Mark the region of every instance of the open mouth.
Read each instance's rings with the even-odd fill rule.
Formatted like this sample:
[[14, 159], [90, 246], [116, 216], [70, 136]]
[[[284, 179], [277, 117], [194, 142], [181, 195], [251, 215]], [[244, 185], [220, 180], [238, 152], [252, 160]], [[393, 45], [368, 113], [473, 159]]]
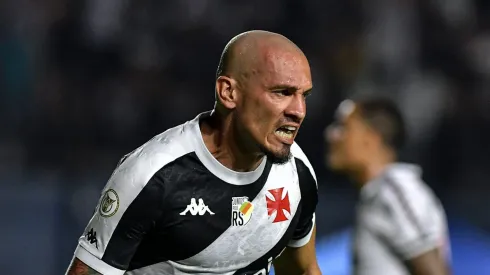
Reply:
[[286, 139], [293, 139], [294, 135], [298, 128], [293, 126], [282, 126], [275, 131], [275, 134], [280, 137]]

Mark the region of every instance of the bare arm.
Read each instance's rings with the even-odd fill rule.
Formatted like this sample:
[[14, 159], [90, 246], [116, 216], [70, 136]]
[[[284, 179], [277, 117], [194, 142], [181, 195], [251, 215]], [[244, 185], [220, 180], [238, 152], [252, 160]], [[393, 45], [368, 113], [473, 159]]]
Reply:
[[315, 226], [309, 242], [305, 245], [299, 248], [287, 247], [285, 251], [274, 262], [274, 268], [275, 274], [280, 275], [321, 275], [316, 258], [315, 242], [316, 228]]
[[441, 256], [438, 249], [434, 249], [421, 255], [407, 261], [407, 264], [413, 275], [451, 275], [450, 269], [445, 262]]
[[74, 258], [70, 266], [67, 271], [66, 275], [102, 275], [102, 274], [94, 270], [77, 258]]

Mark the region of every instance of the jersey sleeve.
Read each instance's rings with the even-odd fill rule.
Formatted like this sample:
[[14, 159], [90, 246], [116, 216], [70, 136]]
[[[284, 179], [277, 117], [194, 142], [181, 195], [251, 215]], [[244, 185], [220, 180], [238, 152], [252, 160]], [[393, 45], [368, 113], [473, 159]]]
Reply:
[[105, 275], [123, 274], [127, 269], [132, 258], [144, 236], [151, 231], [157, 220], [162, 214], [163, 188], [163, 178], [153, 171], [157, 169], [147, 162], [141, 161], [131, 156], [117, 167], [104, 189], [94, 214], [79, 240], [79, 244], [75, 252], [75, 256], [95, 270]]
[[412, 259], [424, 253], [437, 248], [442, 248], [445, 237], [443, 231], [445, 220], [442, 208], [439, 201], [425, 190], [419, 186], [413, 185], [402, 186], [403, 182], [400, 184], [392, 178], [387, 181], [386, 189], [385, 202], [388, 209], [387, 221], [387, 225], [384, 236], [389, 246], [401, 259], [406, 260]]
[[293, 150], [293, 154], [296, 153], [296, 167], [298, 175], [301, 192], [301, 208], [300, 217], [292, 239], [287, 246], [294, 247], [301, 247], [307, 244], [311, 238], [315, 224], [315, 213], [318, 200], [317, 182], [315, 173], [311, 165], [306, 157], [298, 146], [295, 153]]

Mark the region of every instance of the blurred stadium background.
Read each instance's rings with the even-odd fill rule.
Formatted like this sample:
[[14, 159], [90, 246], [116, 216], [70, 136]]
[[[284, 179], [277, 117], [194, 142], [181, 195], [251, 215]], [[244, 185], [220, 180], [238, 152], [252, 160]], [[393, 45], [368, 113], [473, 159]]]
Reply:
[[314, 165], [319, 180], [320, 200], [318, 207], [318, 256], [324, 275], [343, 275], [349, 272], [349, 234], [357, 192], [345, 178], [330, 173], [323, 165], [323, 129], [332, 119], [334, 108], [342, 99], [355, 93], [385, 94], [400, 103], [409, 122], [411, 139], [403, 158], [421, 164], [425, 170], [424, 177], [441, 198], [449, 214], [455, 275], [486, 275], [490, 271], [490, 0], [267, 0], [190, 0], [168, 1], [146, 0], [1, 0], [0, 5], [0, 183], [0, 212], [4, 218], [1, 227], [0, 269], [3, 274], [63, 274], [71, 258], [79, 236], [90, 217], [101, 190], [120, 157], [158, 133], [192, 118], [199, 112], [212, 108], [215, 71], [222, 48], [232, 36], [249, 29], [266, 29], [284, 34], [297, 43], [306, 53], [312, 65], [315, 90], [308, 103], [308, 116], [297, 140]]

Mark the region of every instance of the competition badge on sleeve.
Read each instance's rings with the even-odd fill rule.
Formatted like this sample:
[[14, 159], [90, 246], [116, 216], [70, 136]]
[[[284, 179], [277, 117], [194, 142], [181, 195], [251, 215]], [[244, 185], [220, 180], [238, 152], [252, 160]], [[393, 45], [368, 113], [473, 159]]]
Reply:
[[101, 201], [99, 209], [100, 215], [104, 217], [110, 217], [114, 215], [117, 211], [119, 207], [119, 199], [117, 193], [112, 189], [108, 189], [104, 194], [104, 195]]

